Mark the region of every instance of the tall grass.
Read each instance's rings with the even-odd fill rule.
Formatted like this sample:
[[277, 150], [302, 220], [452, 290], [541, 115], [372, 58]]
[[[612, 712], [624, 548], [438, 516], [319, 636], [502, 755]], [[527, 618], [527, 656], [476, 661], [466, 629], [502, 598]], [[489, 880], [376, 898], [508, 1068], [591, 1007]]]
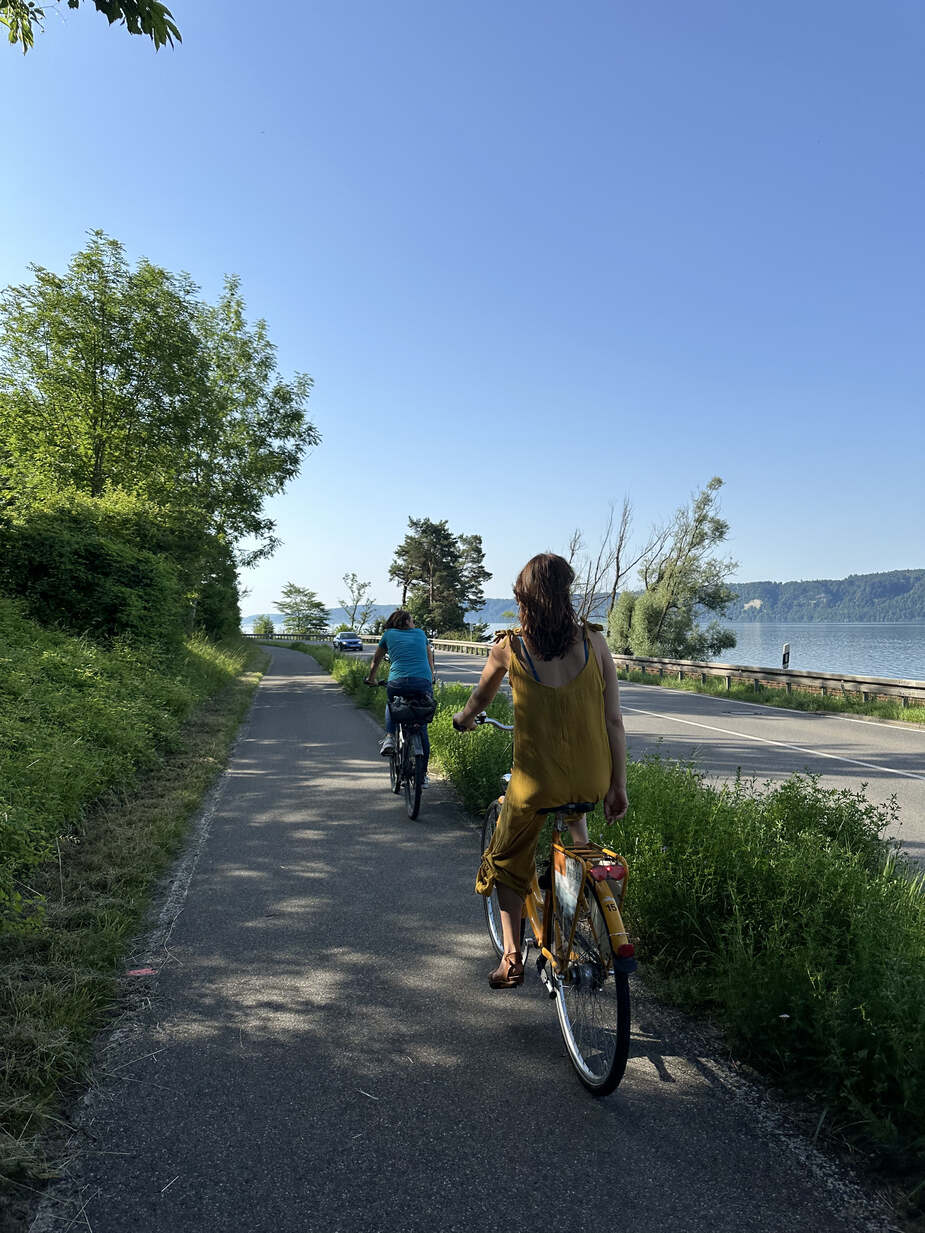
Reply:
[[[882, 836], [895, 820], [896, 805], [870, 803], [863, 791], [823, 788], [816, 777], [797, 775], [775, 786], [740, 779], [721, 788], [710, 785], [698, 767], [651, 756], [628, 765], [629, 813], [611, 829], [598, 808], [588, 821], [592, 836], [619, 849], [629, 862], [628, 916], [642, 962], [664, 996], [690, 1010], [707, 1012], [724, 1026], [735, 1052], [783, 1084], [819, 1099], [828, 1126], [860, 1139], [903, 1177], [918, 1201], [925, 1198], [925, 1187], [915, 1188], [925, 1165], [925, 899], [923, 879]], [[500, 775], [511, 766], [511, 738], [495, 729], [482, 729], [464, 738], [453, 732], [451, 718], [471, 692], [464, 686], [438, 689], [438, 709], [430, 730], [434, 755], [471, 811], [483, 809], [498, 793]], [[362, 705], [375, 703], [373, 692], [360, 683], [369, 663], [331, 657], [326, 665]], [[498, 697], [491, 710], [509, 723], [510, 704]]]
[[14, 602], [0, 598], [0, 930], [23, 924], [30, 870], [56, 856], [61, 836], [80, 821], [87, 804], [108, 790], [129, 785], [138, 771], [151, 767], [175, 739], [181, 724], [196, 703], [233, 678], [241, 663], [241, 649], [222, 649], [202, 639], [191, 638], [168, 658], [158, 658], [156, 652], [118, 645], [112, 648], [34, 624]]

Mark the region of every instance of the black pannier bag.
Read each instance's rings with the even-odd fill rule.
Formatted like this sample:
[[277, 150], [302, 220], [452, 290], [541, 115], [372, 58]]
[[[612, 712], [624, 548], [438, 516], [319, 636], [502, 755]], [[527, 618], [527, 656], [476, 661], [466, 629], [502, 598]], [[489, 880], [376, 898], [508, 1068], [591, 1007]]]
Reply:
[[393, 720], [399, 723], [412, 723], [427, 724], [433, 719], [436, 708], [436, 702], [432, 695], [415, 694], [407, 696], [397, 695], [390, 700], [389, 706]]

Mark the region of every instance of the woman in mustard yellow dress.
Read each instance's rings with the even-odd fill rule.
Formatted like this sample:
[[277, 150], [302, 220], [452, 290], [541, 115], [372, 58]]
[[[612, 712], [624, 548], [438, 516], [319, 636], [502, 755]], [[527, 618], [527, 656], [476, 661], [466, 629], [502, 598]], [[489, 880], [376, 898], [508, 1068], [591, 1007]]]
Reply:
[[[538, 810], [576, 801], [604, 800], [605, 819], [613, 823], [627, 811], [625, 739], [615, 667], [600, 628], [577, 620], [570, 597], [575, 574], [562, 556], [540, 553], [523, 567], [513, 587], [520, 614], [520, 628], [498, 635], [479, 683], [464, 707], [454, 717], [454, 726], [462, 731], [474, 728], [476, 715], [492, 701], [507, 673], [510, 677], [514, 711], [514, 753], [512, 775], [492, 842], [484, 853], [476, 881], [476, 892], [487, 896], [497, 890], [506, 953], [488, 981], [494, 989], [522, 985], [524, 974], [519, 945], [522, 905], [533, 875], [535, 850], [544, 819]], [[570, 825], [576, 842], [588, 842], [587, 823], [583, 814]]]

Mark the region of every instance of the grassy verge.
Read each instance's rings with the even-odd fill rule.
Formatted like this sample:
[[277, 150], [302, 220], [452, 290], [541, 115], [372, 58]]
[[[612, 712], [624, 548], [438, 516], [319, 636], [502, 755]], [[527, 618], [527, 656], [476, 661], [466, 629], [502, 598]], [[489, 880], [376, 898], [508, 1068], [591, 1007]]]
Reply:
[[[822, 788], [814, 777], [797, 775], [775, 786], [742, 780], [720, 789], [710, 785], [697, 767], [649, 757], [628, 767], [630, 812], [614, 829], [606, 827], [600, 809], [589, 820], [592, 835], [618, 848], [629, 861], [628, 915], [645, 970], [666, 999], [722, 1023], [735, 1053], [789, 1089], [815, 1098], [823, 1127], [863, 1144], [881, 1169], [900, 1180], [912, 1211], [925, 1207], [925, 885], [883, 837], [896, 807], [870, 803], [862, 791]], [[451, 716], [469, 694], [467, 686], [449, 686], [437, 690], [438, 710], [430, 730], [434, 755], [471, 810], [481, 810], [498, 792], [499, 777], [511, 764], [511, 738], [487, 728], [463, 740], [452, 729]], [[381, 710], [383, 694], [361, 684], [369, 663], [335, 656], [327, 647], [309, 650], [360, 704]], [[509, 723], [510, 704], [498, 697], [491, 711]]]
[[734, 1052], [783, 1085], [814, 1098], [827, 1127], [872, 1147], [880, 1165], [901, 1178], [913, 1192], [925, 1164], [925, 899], [922, 882], [881, 837], [892, 816], [892, 807], [870, 804], [862, 791], [823, 789], [813, 777], [795, 776], [774, 787], [741, 781], [722, 789], [709, 786], [696, 768], [652, 757], [629, 767], [630, 813], [610, 831], [598, 810], [589, 823], [599, 841], [610, 835], [630, 864], [629, 911], [644, 963], [657, 977], [661, 994], [689, 1010], [706, 1011], [724, 1026]]
[[740, 701], [804, 711], [840, 713], [925, 724], [925, 706], [908, 706], [904, 709], [899, 700], [872, 699], [865, 702], [860, 695], [849, 693], [827, 694], [795, 689], [788, 694], [785, 689], [766, 686], [756, 688], [747, 682], [733, 681], [728, 691], [720, 678], [709, 678], [704, 682], [690, 677], [679, 680], [674, 676], [659, 677], [639, 670], [618, 669], [618, 679], [634, 683], [680, 690]]
[[[219, 647], [193, 640], [173, 665], [144, 663], [125, 651], [110, 652], [33, 627], [35, 654], [14, 647], [11, 698], [19, 697], [17, 743], [7, 751], [8, 797], [36, 835], [53, 835], [53, 859], [42, 862], [27, 851], [29, 871], [18, 870], [16, 911], [6, 914], [0, 939], [0, 1191], [8, 1210], [54, 1167], [48, 1145], [68, 1100], [84, 1081], [93, 1037], [109, 1016], [118, 996], [117, 978], [127, 947], [142, 925], [153, 888], [181, 847], [189, 818], [222, 765], [266, 660], [265, 652], [242, 641]], [[29, 761], [39, 757], [45, 778], [33, 780]]]

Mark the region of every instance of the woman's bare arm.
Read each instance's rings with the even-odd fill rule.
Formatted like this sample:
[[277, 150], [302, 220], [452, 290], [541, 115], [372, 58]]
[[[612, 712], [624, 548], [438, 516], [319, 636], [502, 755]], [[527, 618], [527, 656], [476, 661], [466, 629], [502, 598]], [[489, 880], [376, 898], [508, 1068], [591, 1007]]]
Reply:
[[604, 802], [605, 817], [610, 822], [624, 816], [628, 807], [626, 788], [626, 747], [625, 732], [620, 704], [618, 679], [612, 657], [602, 634], [597, 631], [591, 631], [591, 643], [598, 658], [604, 684], [604, 713], [612, 760], [611, 785]]
[[454, 726], [460, 729], [471, 730], [475, 725], [475, 716], [487, 707], [496, 695], [510, 666], [510, 649], [509, 642], [506, 638], [502, 641], [495, 643], [489, 654], [488, 660], [478, 683], [464, 706], [453, 718]]
[[374, 685], [376, 682], [376, 672], [386, 653], [385, 648], [380, 645], [376, 650], [367, 675], [364, 682], [369, 685]]

